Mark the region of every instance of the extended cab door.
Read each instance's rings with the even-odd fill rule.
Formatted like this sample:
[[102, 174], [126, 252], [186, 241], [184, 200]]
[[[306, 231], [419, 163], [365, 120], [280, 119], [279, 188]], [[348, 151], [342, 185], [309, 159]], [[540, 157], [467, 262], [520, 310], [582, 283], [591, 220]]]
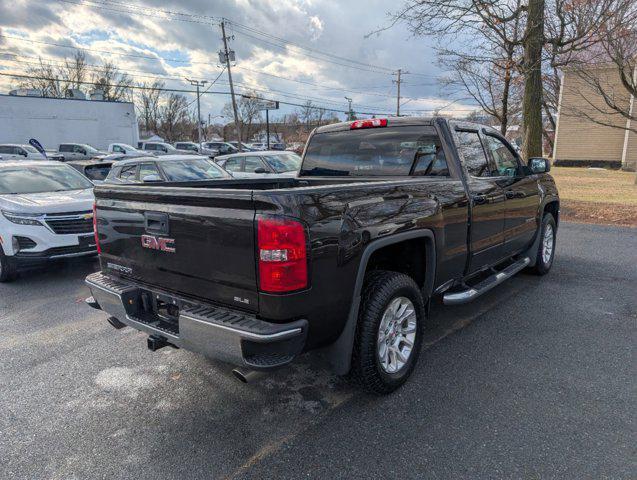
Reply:
[[484, 148], [478, 130], [456, 128], [458, 151], [465, 170], [471, 205], [471, 221], [469, 237], [469, 243], [471, 254], [469, 271], [474, 272], [501, 259], [503, 255], [505, 211], [505, 197], [503, 188], [499, 184], [498, 179], [491, 176], [492, 167]]
[[493, 176], [504, 190], [506, 210], [504, 228], [504, 252], [508, 255], [513, 255], [527, 248], [530, 244], [538, 227], [538, 209], [540, 201], [537, 176], [532, 174], [528, 169], [524, 168], [520, 159], [517, 154], [507, 141], [498, 135], [491, 132], [485, 132], [484, 138], [487, 149], [494, 165]]

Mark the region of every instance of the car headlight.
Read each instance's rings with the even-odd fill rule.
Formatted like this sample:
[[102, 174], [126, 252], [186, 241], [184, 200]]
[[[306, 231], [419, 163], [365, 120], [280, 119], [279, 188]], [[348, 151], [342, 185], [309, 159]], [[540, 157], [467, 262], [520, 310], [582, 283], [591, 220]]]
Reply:
[[36, 218], [40, 215], [34, 214], [20, 213], [10, 212], [2, 210], [2, 215], [8, 220], [13, 223], [23, 225], [40, 226], [44, 225]]

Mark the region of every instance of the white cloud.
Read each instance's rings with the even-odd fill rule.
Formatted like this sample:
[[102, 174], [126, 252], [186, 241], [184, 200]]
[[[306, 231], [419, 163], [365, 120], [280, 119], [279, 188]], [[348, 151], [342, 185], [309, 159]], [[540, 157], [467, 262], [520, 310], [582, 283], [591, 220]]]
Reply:
[[323, 32], [323, 23], [318, 16], [311, 16], [309, 19], [310, 32], [312, 40], [314, 41], [318, 40]]
[[[441, 96], [435, 81], [439, 71], [436, 65], [431, 41], [413, 38], [399, 26], [378, 36], [365, 38], [366, 34], [385, 22], [386, 0], [355, 0], [348, 2], [337, 0], [185, 0], [176, 3], [171, 0], [143, 0], [128, 7], [123, 2], [115, 9], [134, 12], [124, 13], [54, 1], [33, 3], [16, 0], [0, 0], [0, 31], [10, 36], [24, 36], [31, 40], [67, 45], [81, 45], [91, 50], [89, 58], [92, 64], [110, 60], [141, 82], [156, 74], [178, 78], [195, 77], [213, 81], [221, 71], [216, 55], [222, 43], [219, 27], [201, 17], [182, 17], [193, 21], [172, 21], [162, 17], [157, 8], [213, 17], [225, 17], [243, 26], [228, 25], [231, 46], [237, 53], [237, 64], [233, 72], [240, 92], [250, 88], [274, 91], [267, 97], [302, 104], [305, 98], [324, 100], [326, 106], [346, 110], [345, 95], [354, 98], [354, 108], [359, 111], [393, 112], [395, 108], [395, 87], [392, 74], [369, 72], [370, 67], [350, 64], [333, 56], [342, 57], [390, 69], [402, 68], [429, 76], [406, 75], [403, 90], [405, 101], [404, 111], [439, 108], [449, 103], [451, 99]], [[7, 54], [60, 59], [74, 55], [73, 49], [0, 38], [0, 70], [23, 73], [28, 64], [14, 61]], [[226, 95], [208, 95], [203, 98], [203, 112], [217, 114], [228, 99]], [[227, 90], [227, 77], [223, 74], [212, 91]], [[189, 88], [182, 80], [165, 80], [168, 87]], [[298, 45], [304, 45], [316, 51], [301, 50], [293, 45], [281, 43], [276, 37], [283, 38]], [[16, 84], [0, 76], [0, 92]], [[466, 104], [454, 103], [447, 110], [464, 111]], [[138, 55], [138, 57], [111, 55], [97, 50]], [[164, 59], [178, 59], [186, 62], [171, 62]], [[330, 56], [321, 55], [315, 51], [327, 52]], [[18, 56], [21, 62], [30, 61]]]

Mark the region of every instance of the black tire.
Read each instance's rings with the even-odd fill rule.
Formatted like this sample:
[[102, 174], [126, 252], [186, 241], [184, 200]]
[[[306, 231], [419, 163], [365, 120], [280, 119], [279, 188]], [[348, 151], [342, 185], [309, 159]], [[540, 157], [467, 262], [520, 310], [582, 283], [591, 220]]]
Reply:
[[[352, 354], [352, 364], [350, 374], [351, 379], [368, 391], [377, 394], [387, 394], [395, 390], [405, 382], [413, 371], [419, 355], [421, 347], [425, 321], [424, 301], [418, 286], [411, 277], [401, 273], [386, 271], [374, 271], [367, 276], [363, 290]], [[396, 373], [388, 373], [382, 368], [377, 346], [379, 329], [383, 315], [392, 301], [399, 297], [405, 297], [413, 303], [416, 320], [415, 340], [407, 361]]]
[[15, 278], [15, 270], [4, 253], [0, 246], [0, 283], [11, 281]]
[[[553, 215], [549, 213], [545, 213], [542, 221], [540, 233], [540, 240], [536, 256], [536, 261], [535, 266], [530, 270], [537, 275], [546, 275], [550, 270], [554, 261], [556, 246], [556, 224]], [[544, 255], [545, 248], [544, 243], [545, 234], [548, 228], [552, 229], [553, 234], [552, 237], [552, 248], [550, 256], [546, 261]]]

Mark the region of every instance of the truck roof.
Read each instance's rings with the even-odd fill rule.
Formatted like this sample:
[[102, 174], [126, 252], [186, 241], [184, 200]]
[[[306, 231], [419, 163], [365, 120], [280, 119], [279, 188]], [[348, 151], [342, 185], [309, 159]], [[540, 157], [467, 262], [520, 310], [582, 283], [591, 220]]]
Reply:
[[[388, 119], [388, 125], [390, 126], [425, 125], [431, 125], [435, 117], [379, 117]], [[315, 133], [321, 133], [348, 130], [354, 121], [348, 121], [344, 122], [335, 123], [318, 127], [315, 131]]]

